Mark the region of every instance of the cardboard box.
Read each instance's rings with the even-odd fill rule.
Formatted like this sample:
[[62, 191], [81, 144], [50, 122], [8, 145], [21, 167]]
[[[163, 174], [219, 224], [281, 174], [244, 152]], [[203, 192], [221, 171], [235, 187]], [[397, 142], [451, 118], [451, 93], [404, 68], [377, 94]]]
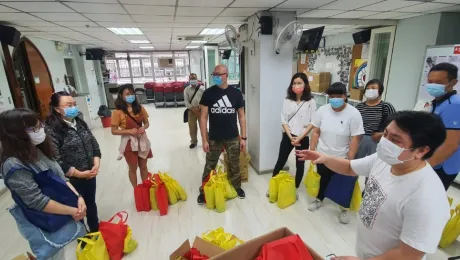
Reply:
[[170, 255], [170, 260], [174, 260], [179, 256], [184, 256], [192, 247], [197, 249], [201, 252], [199, 253], [206, 255], [211, 258], [212, 257], [217, 255], [225, 251], [225, 250], [204, 240], [199, 237], [196, 237], [192, 246], [190, 246], [190, 244], [189, 240], [187, 240], [175, 251]]
[[[285, 227], [273, 231], [252, 240], [246, 242], [232, 249], [210, 258], [210, 260], [254, 260], [259, 254], [264, 244], [283, 238], [287, 236], [296, 235], [291, 231]], [[317, 253], [306, 244], [314, 260], [323, 260], [323, 258]]]
[[351, 88], [350, 91], [350, 99], [358, 101], [362, 101], [363, 97], [363, 91], [364, 90], [360, 89]]
[[328, 72], [322, 72], [318, 73], [314, 72], [304, 71], [304, 72], [307, 76], [309, 83], [310, 88], [312, 92], [323, 93], [328, 89], [331, 84], [331, 74]]
[[36, 259], [31, 253], [27, 252], [28, 253], [19, 255], [12, 259], [13, 260], [36, 260]]
[[[240, 169], [241, 181], [244, 182], [248, 182], [249, 162], [251, 160], [251, 156], [246, 152], [241, 152], [240, 155]], [[224, 165], [224, 172], [228, 173], [229, 166], [228, 161], [228, 157], [227, 153], [224, 153], [224, 157], [223, 161], [221, 158], [220, 162]]]

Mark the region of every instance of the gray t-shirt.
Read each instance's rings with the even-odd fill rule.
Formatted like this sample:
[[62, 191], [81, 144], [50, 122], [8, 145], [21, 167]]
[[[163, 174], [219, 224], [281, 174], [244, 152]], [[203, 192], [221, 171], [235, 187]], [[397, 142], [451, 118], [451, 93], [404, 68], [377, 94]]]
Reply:
[[[43, 211], [50, 199], [50, 198], [43, 194], [34, 179], [32, 172], [25, 170], [16, 170], [8, 179], [7, 183], [5, 183], [10, 189], [17, 193], [25, 205], [29, 208], [39, 211]], [[33, 163], [27, 164], [27, 167], [34, 169], [35, 171], [40, 172], [50, 170], [64, 180], [67, 180], [62, 170], [57, 162], [49, 158], [42, 153], [41, 150], [37, 149], [38, 160]], [[22, 168], [26, 167], [21, 161], [16, 158], [10, 157], [3, 163], [0, 171], [3, 178], [13, 168]]]

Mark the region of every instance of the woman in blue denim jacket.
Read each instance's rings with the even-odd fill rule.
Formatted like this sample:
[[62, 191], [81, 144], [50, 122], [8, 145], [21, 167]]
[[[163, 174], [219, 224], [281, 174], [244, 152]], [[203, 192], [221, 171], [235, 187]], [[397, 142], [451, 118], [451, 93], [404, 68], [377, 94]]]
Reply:
[[[10, 211], [16, 221], [21, 234], [28, 240], [33, 252], [40, 259], [49, 259], [50, 253], [43, 253], [41, 240], [37, 243], [35, 232], [43, 235], [43, 240], [50, 240], [56, 248], [51, 259], [63, 259], [59, 252], [62, 247], [84, 233], [84, 228], [79, 222], [86, 216], [86, 205], [83, 199], [65, 177], [63, 172], [58, 163], [53, 160], [54, 152], [50, 138], [45, 133], [41, 120], [36, 113], [25, 109], [14, 109], [0, 113], [0, 143], [2, 143], [1, 164], [0, 174], [5, 180], [5, 184], [15, 196], [16, 203], [20, 200], [27, 210], [52, 214], [69, 216], [69, 223], [55, 232], [37, 231], [26, 218], [26, 212], [15, 205]], [[43, 193], [33, 174], [47, 171], [55, 175], [79, 198], [76, 207], [64, 205], [52, 199]], [[61, 233], [70, 225], [75, 235], [70, 236], [69, 241], [64, 242], [59, 240], [67, 239], [68, 235]], [[40, 258], [40, 254], [47, 256]]]

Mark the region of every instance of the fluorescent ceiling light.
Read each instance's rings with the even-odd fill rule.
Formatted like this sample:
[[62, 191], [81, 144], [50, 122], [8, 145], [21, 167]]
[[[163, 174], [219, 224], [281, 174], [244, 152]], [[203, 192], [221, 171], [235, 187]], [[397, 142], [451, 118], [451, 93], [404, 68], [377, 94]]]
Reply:
[[148, 44], [151, 43], [147, 40], [129, 40], [131, 43], [136, 44]]
[[195, 41], [191, 41], [192, 44], [204, 44], [208, 42], [206, 41], [197, 40]]
[[195, 49], [201, 47], [199, 46], [187, 46], [184, 48], [189, 49]]
[[143, 35], [142, 31], [138, 28], [106, 28], [109, 30], [118, 35]]
[[202, 35], [220, 35], [224, 33], [225, 31], [225, 29], [215, 28], [206, 28], [199, 34]]
[[154, 46], [139, 46], [140, 49], [154, 49]]

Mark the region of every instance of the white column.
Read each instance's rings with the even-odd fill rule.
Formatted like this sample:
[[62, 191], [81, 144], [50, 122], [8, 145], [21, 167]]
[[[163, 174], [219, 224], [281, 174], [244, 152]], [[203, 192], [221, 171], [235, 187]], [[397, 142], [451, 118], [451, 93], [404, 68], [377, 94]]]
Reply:
[[279, 146], [282, 134], [280, 117], [283, 100], [286, 96], [286, 91], [292, 76], [292, 56], [293, 44], [285, 45], [280, 54], [276, 55], [274, 51], [275, 41], [278, 34], [287, 24], [295, 19], [294, 12], [273, 12], [274, 23], [277, 27], [273, 29], [273, 35], [260, 35], [256, 29], [260, 26], [256, 16], [251, 16], [248, 22], [249, 26], [248, 37], [252, 34], [253, 41], [248, 42], [247, 66], [246, 103], [249, 145], [248, 149], [252, 158], [251, 162], [256, 171], [260, 173], [266, 173], [271, 172], [275, 165], [278, 156]]

